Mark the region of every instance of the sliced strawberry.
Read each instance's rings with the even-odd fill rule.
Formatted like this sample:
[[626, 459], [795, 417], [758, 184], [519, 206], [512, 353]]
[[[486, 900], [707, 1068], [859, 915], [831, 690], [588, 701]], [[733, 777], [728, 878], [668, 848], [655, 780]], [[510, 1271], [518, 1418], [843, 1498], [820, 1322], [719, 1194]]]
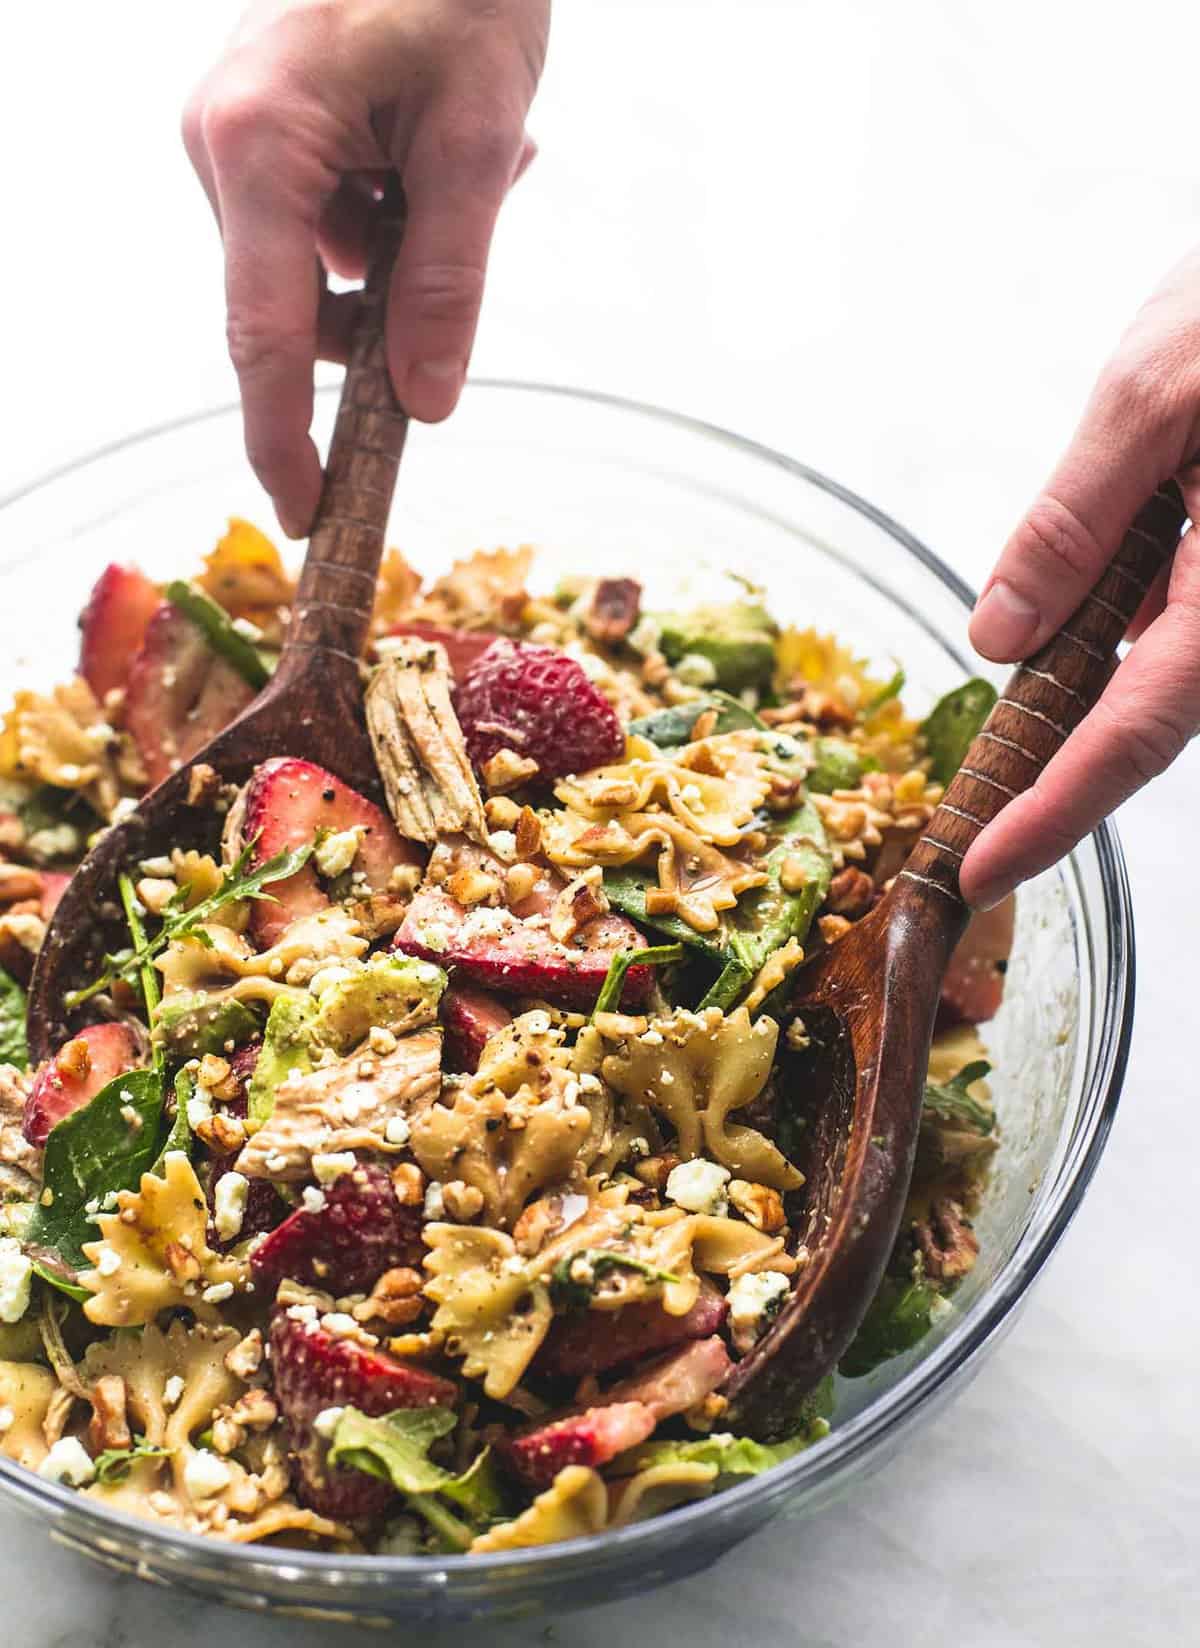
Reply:
[[577, 773], [621, 759], [626, 739], [614, 708], [588, 677], [579, 663], [558, 649], [500, 638], [464, 674], [455, 693], [455, 707], [471, 757], [478, 768], [504, 747], [536, 761], [543, 779]]
[[508, 1009], [492, 995], [465, 984], [456, 984], [446, 990], [440, 1003], [440, 1016], [444, 1030], [443, 1066], [447, 1071], [473, 1073], [477, 1070], [483, 1049], [489, 1039], [511, 1021], [512, 1016]]
[[628, 1305], [616, 1312], [584, 1310], [557, 1317], [537, 1357], [537, 1369], [548, 1374], [577, 1377], [587, 1374], [598, 1374], [682, 1342], [714, 1335], [721, 1326], [729, 1310], [724, 1296], [706, 1281], [694, 1306], [683, 1315], [669, 1315], [655, 1299]]
[[1014, 938], [1015, 900], [1010, 896], [990, 911], [974, 913], [950, 961], [943, 982], [938, 1024], [982, 1023], [994, 1017], [1000, 1006], [1004, 991], [1005, 973]]
[[337, 1295], [368, 1291], [381, 1274], [395, 1266], [420, 1266], [423, 1251], [420, 1208], [400, 1207], [388, 1171], [376, 1164], [362, 1164], [351, 1172], [341, 1174], [324, 1193], [324, 1206], [314, 1213], [301, 1208], [289, 1216], [251, 1254], [250, 1265], [256, 1283], [273, 1291], [285, 1277]]
[[494, 632], [454, 629], [421, 623], [401, 623], [387, 632], [392, 635], [407, 636], [441, 644], [446, 652], [451, 675], [460, 680], [466, 672], [486, 652], [497, 637]]
[[[635, 927], [622, 916], [610, 912], [589, 922], [568, 946], [551, 938], [545, 915], [519, 919], [512, 912], [481, 907], [468, 911], [439, 887], [426, 887], [417, 894], [394, 941], [395, 949], [455, 969], [456, 978], [509, 994], [538, 997], [566, 1006], [591, 1006], [596, 1000], [613, 956], [619, 951], [640, 948], [645, 943]], [[652, 985], [652, 969], [638, 965], [627, 972], [621, 1003], [625, 1008], [643, 1002]]]
[[43, 1145], [54, 1125], [89, 1102], [112, 1079], [143, 1064], [142, 1049], [134, 1032], [122, 1023], [103, 1023], [84, 1028], [39, 1069], [25, 1104], [22, 1126], [24, 1137], [35, 1146]]
[[228, 725], [254, 698], [254, 690], [231, 664], [212, 649], [202, 631], [172, 604], [162, 603], [150, 619], [141, 649], [130, 666], [123, 715], [124, 726], [131, 733], [145, 766], [150, 786], [154, 788]]
[[[269, 760], [256, 770], [245, 791], [244, 839], [254, 841], [253, 859], [256, 864], [313, 841], [319, 830], [343, 832], [357, 826], [363, 831], [353, 869], [362, 872], [372, 893], [385, 891], [396, 866], [421, 863], [421, 855], [412, 844], [400, 838], [387, 814], [324, 768], [307, 761], [283, 757]], [[295, 919], [326, 909], [330, 901], [321, 886], [314, 865], [310, 862], [292, 877], [269, 888], [275, 902], [254, 901], [250, 923], [256, 939], [266, 947], [274, 943]]]
[[80, 672], [101, 704], [107, 693], [126, 684], [132, 662], [142, 646], [148, 624], [163, 600], [159, 588], [135, 568], [110, 564], [99, 577], [80, 619], [81, 639]]
[[44, 921], [49, 922], [71, 878], [67, 873], [44, 871], [42, 875], [42, 881], [40, 897], [40, 915]]
[[653, 1414], [656, 1421], [683, 1412], [699, 1403], [722, 1383], [733, 1366], [721, 1337], [713, 1336], [681, 1346], [636, 1372], [607, 1392], [608, 1400], [615, 1402], [642, 1402]]
[[458, 1393], [454, 1383], [347, 1338], [335, 1336], [315, 1323], [299, 1319], [294, 1308], [275, 1311], [270, 1332], [272, 1374], [275, 1394], [288, 1427], [302, 1501], [320, 1513], [335, 1517], [363, 1517], [380, 1513], [394, 1493], [389, 1484], [352, 1469], [327, 1470], [325, 1463], [326, 1441], [313, 1429], [313, 1420], [325, 1409], [352, 1405], [367, 1415], [377, 1416], [399, 1408], [455, 1405]]
[[658, 1421], [650, 1408], [637, 1400], [596, 1406], [537, 1427], [521, 1435], [505, 1439], [498, 1447], [499, 1454], [512, 1473], [534, 1492], [550, 1486], [559, 1471], [573, 1464], [599, 1468], [629, 1448], [637, 1446], [652, 1435]]

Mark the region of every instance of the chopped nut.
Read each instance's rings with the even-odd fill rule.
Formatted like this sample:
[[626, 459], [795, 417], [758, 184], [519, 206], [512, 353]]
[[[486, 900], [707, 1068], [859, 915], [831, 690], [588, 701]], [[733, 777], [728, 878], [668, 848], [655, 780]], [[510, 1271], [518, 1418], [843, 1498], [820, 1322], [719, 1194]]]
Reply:
[[459, 904], [468, 907], [487, 902], [494, 902], [500, 894], [500, 883], [497, 878], [471, 865], [465, 865], [450, 876], [447, 883], [448, 892]]
[[490, 830], [513, 829], [522, 811], [520, 806], [507, 797], [491, 797], [485, 803], [485, 817]]
[[218, 794], [221, 786], [220, 776], [209, 763], [198, 763], [190, 769], [188, 781], [187, 804], [193, 807], [205, 806], [212, 802]]
[[785, 1037], [788, 1047], [795, 1052], [801, 1052], [811, 1047], [811, 1040], [804, 1022], [799, 1015], [792, 1019], [787, 1028]]
[[631, 578], [601, 578], [594, 587], [589, 604], [583, 616], [583, 628], [592, 639], [604, 646], [615, 646], [625, 639], [637, 625], [640, 611], [641, 586]]
[[146, 876], [138, 880], [135, 890], [137, 897], [144, 907], [154, 915], [160, 917], [178, 890], [176, 881], [163, 878]]
[[477, 1187], [460, 1180], [452, 1180], [443, 1185], [443, 1202], [446, 1214], [456, 1222], [466, 1223], [478, 1216], [484, 1205], [483, 1192]]
[[412, 1163], [400, 1163], [392, 1169], [392, 1181], [397, 1199], [402, 1206], [418, 1206], [424, 1203], [426, 1188], [425, 1176], [419, 1167]]
[[422, 1314], [426, 1304], [422, 1295], [423, 1278], [420, 1272], [410, 1267], [393, 1267], [379, 1277], [370, 1295], [352, 1307], [352, 1315], [359, 1322], [379, 1321], [391, 1327], [407, 1326]]
[[42, 888], [42, 876], [37, 870], [14, 864], [0, 863], [0, 904], [8, 906], [23, 900], [40, 900]]
[[603, 873], [599, 865], [593, 865], [578, 875], [558, 894], [550, 916], [550, 934], [558, 943], [568, 944], [591, 922], [608, 911], [609, 902], [603, 888]]
[[240, 1092], [240, 1085], [228, 1060], [212, 1054], [207, 1054], [201, 1059], [197, 1075], [198, 1083], [221, 1101], [228, 1102], [238, 1097]]
[[541, 823], [536, 813], [527, 806], [521, 809], [515, 823], [516, 850], [519, 858], [528, 860], [533, 858], [541, 851], [542, 839]]
[[826, 944], [833, 944], [850, 930], [851, 924], [845, 917], [838, 915], [829, 915], [818, 918], [818, 927]]
[[538, 762], [506, 747], [501, 749], [484, 763], [482, 770], [484, 781], [491, 795], [500, 795], [517, 788], [537, 775], [539, 769]]
[[535, 866], [525, 862], [510, 865], [505, 872], [505, 897], [507, 904], [511, 907], [518, 905], [531, 896], [538, 879], [538, 873]]
[[955, 1281], [966, 1275], [974, 1267], [979, 1251], [979, 1243], [971, 1224], [965, 1217], [961, 1204], [947, 1196], [934, 1202], [929, 1219], [916, 1225], [917, 1244], [923, 1257], [926, 1276], [938, 1281]]
[[169, 1269], [173, 1275], [181, 1284], [197, 1280], [201, 1273], [201, 1267], [196, 1257], [179, 1242], [171, 1242], [164, 1248], [164, 1258]]
[[783, 891], [790, 894], [796, 894], [802, 891], [808, 883], [809, 877], [804, 860], [800, 855], [788, 853], [784, 858], [780, 867], [779, 880]]
[[753, 1227], [768, 1234], [773, 1234], [787, 1227], [782, 1198], [778, 1191], [765, 1185], [734, 1178], [728, 1185], [727, 1193], [729, 1201]]
[[642, 1183], [660, 1192], [665, 1190], [667, 1180], [672, 1170], [679, 1165], [680, 1157], [672, 1153], [663, 1153], [637, 1162], [633, 1169], [634, 1176]]
[[512, 1239], [518, 1252], [528, 1257], [538, 1252], [549, 1234], [558, 1228], [559, 1216], [550, 1198], [540, 1198], [527, 1206], [514, 1223], [512, 1230]]
[[828, 889], [827, 902], [830, 913], [853, 920], [865, 914], [871, 906], [875, 890], [872, 878], [863, 871], [852, 867], [847, 867], [834, 876]]
[[94, 1414], [88, 1426], [89, 1449], [95, 1455], [107, 1449], [124, 1449], [130, 1446], [131, 1438], [126, 1411], [126, 1386], [123, 1378], [116, 1375], [104, 1375], [96, 1379], [89, 1394]]
[[654, 650], [645, 655], [640, 670], [640, 677], [644, 684], [651, 687], [661, 686], [670, 676], [670, 668], [661, 651]]
[[240, 1149], [247, 1139], [247, 1131], [244, 1121], [240, 1118], [223, 1113], [218, 1113], [198, 1123], [194, 1129], [197, 1137], [218, 1154], [228, 1154]]
[[91, 1056], [87, 1041], [82, 1037], [69, 1040], [60, 1050], [55, 1060], [58, 1070], [66, 1077], [81, 1080], [87, 1076], [91, 1069]]

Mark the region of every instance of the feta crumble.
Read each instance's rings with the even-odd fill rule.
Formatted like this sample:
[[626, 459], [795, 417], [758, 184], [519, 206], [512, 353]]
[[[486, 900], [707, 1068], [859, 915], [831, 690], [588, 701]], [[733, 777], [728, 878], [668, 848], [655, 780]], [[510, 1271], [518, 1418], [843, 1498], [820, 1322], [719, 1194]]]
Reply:
[[325, 1208], [327, 1200], [325, 1192], [318, 1187], [309, 1185], [304, 1187], [301, 1196], [301, 1204], [304, 1211], [311, 1214], [320, 1213]]
[[55, 1442], [38, 1468], [38, 1474], [47, 1480], [77, 1487], [90, 1483], [95, 1477], [95, 1469], [92, 1459], [76, 1437], [64, 1437]]
[[201, 1298], [205, 1303], [214, 1304], [222, 1303], [232, 1297], [234, 1290], [234, 1284], [229, 1281], [223, 1281], [209, 1286], [202, 1291]]
[[385, 1140], [390, 1144], [403, 1147], [409, 1140], [411, 1129], [408, 1121], [404, 1116], [397, 1115], [389, 1118], [385, 1127]]
[[688, 1211], [703, 1214], [721, 1214], [726, 1208], [725, 1187], [731, 1177], [729, 1170], [718, 1164], [701, 1158], [678, 1164], [669, 1174], [665, 1189], [666, 1197]]
[[183, 1480], [186, 1491], [192, 1499], [197, 1500], [212, 1497], [227, 1487], [232, 1479], [232, 1472], [229, 1466], [214, 1453], [201, 1447], [190, 1454], [184, 1465]]
[[731, 1284], [727, 1295], [730, 1329], [738, 1348], [748, 1349], [761, 1335], [781, 1306], [790, 1289], [790, 1278], [779, 1271], [765, 1270], [740, 1276]]
[[353, 1171], [356, 1166], [356, 1158], [352, 1152], [330, 1152], [326, 1153], [315, 1153], [312, 1157], [312, 1165], [315, 1177], [322, 1186], [331, 1184], [344, 1173]]
[[0, 1322], [10, 1324], [19, 1321], [29, 1307], [32, 1275], [32, 1264], [22, 1251], [19, 1243], [14, 1237], [0, 1237]]
[[314, 850], [313, 859], [320, 873], [328, 878], [333, 879], [349, 870], [357, 855], [362, 838], [365, 832], [362, 826], [353, 826], [344, 831], [330, 833], [323, 837]]
[[218, 1236], [225, 1241], [233, 1240], [241, 1230], [248, 1198], [249, 1180], [240, 1173], [232, 1170], [225, 1173], [218, 1179], [213, 1193], [214, 1207], [214, 1223]]
[[163, 1402], [165, 1407], [172, 1408], [176, 1406], [184, 1393], [185, 1383], [182, 1375], [176, 1374], [169, 1377], [164, 1386], [163, 1393]]
[[331, 1439], [345, 1411], [343, 1406], [332, 1406], [319, 1411], [312, 1422], [312, 1428], [320, 1436], [326, 1439]]

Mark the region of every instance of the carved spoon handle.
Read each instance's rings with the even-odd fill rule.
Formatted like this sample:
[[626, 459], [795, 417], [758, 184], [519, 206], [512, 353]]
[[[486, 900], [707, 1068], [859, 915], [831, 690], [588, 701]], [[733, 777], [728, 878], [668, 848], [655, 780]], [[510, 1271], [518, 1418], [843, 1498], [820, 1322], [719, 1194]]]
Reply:
[[901, 874], [962, 913], [957, 872], [976, 836], [1011, 800], [1030, 787], [1059, 748], [1099, 698], [1110, 677], [1116, 649], [1159, 570], [1176, 549], [1187, 514], [1177, 483], [1167, 480], [1140, 511], [1116, 555], [1097, 584], [1056, 636], [1017, 668], [976, 739]]
[[409, 420], [395, 398], [387, 366], [384, 321], [390, 275], [405, 227], [405, 202], [398, 178], [389, 178], [373, 219], [369, 264], [326, 467], [324, 485], [299, 583], [279, 673], [286, 680], [311, 668], [313, 652], [333, 653], [356, 664], [367, 635], [387, 522]]

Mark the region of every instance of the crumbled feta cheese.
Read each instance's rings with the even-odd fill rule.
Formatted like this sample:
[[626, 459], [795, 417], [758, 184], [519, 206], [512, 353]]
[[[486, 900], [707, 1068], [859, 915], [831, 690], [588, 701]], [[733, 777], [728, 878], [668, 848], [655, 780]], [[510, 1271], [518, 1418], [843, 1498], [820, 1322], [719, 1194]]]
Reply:
[[397, 1038], [391, 1030], [383, 1026], [372, 1026], [368, 1034], [368, 1046], [372, 1052], [382, 1057], [386, 1057], [395, 1051], [398, 1045]]
[[659, 1046], [663, 1044], [663, 1037], [661, 1032], [655, 1029], [647, 1029], [639, 1038], [642, 1044], [653, 1046]]
[[186, 1491], [192, 1499], [197, 1500], [212, 1497], [228, 1486], [232, 1479], [232, 1472], [229, 1466], [213, 1452], [203, 1447], [190, 1453], [184, 1465], [183, 1480]]
[[451, 936], [449, 926], [445, 921], [428, 921], [416, 927], [416, 939], [423, 947], [436, 952], [442, 952], [448, 948]]
[[488, 844], [492, 852], [499, 858], [507, 863], [515, 862], [517, 855], [516, 835], [512, 830], [502, 829], [491, 832], [488, 836]]
[[320, 1319], [320, 1327], [336, 1337], [354, 1336], [359, 1330], [357, 1322], [348, 1312], [326, 1312]]
[[701, 687], [713, 684], [717, 679], [715, 666], [710, 659], [700, 653], [689, 653], [681, 657], [674, 671], [677, 679], [687, 685]]
[[19, 1321], [29, 1307], [32, 1273], [32, 1264], [22, 1251], [20, 1244], [15, 1238], [7, 1236], [0, 1239], [0, 1322], [10, 1324]]
[[342, 1174], [353, 1171], [356, 1166], [356, 1159], [353, 1152], [341, 1152], [315, 1153], [312, 1158], [312, 1165], [315, 1177], [321, 1186], [331, 1184]]
[[[130, 1130], [136, 1132], [141, 1130], [143, 1124], [141, 1118], [131, 1101], [120, 1106], [119, 1114]], [[123, 1090], [122, 1097], [126, 1096]]]
[[661, 637], [661, 626], [650, 614], [644, 614], [626, 637], [627, 644], [634, 650], [644, 656], [658, 650]]
[[80, 833], [76, 827], [67, 822], [33, 831], [26, 839], [25, 848], [35, 860], [47, 861], [78, 856], [82, 844]]
[[497, 938], [509, 932], [514, 927], [514, 918], [508, 909], [479, 906], [474, 909], [463, 924], [462, 939], [467, 942]]
[[221, 1303], [233, 1296], [234, 1286], [231, 1281], [223, 1281], [211, 1285], [202, 1291], [201, 1298], [205, 1303], [214, 1304]]
[[205, 1123], [213, 1119], [214, 1111], [211, 1091], [198, 1084], [186, 1104], [186, 1114], [189, 1127], [195, 1131]]
[[64, 1437], [55, 1442], [38, 1468], [38, 1474], [47, 1480], [77, 1487], [90, 1483], [95, 1478], [95, 1468], [91, 1458], [78, 1439], [74, 1437]]
[[225, 1241], [233, 1240], [241, 1230], [248, 1198], [249, 1180], [240, 1173], [232, 1170], [222, 1174], [217, 1181], [213, 1192], [214, 1212], [214, 1223], [218, 1236]]
[[353, 971], [342, 962], [334, 962], [321, 967], [313, 975], [309, 982], [310, 993], [319, 996], [326, 990], [353, 977]]
[[345, 1411], [343, 1406], [332, 1406], [318, 1411], [312, 1422], [312, 1428], [320, 1436], [326, 1439], [331, 1439]]
[[416, 1517], [400, 1516], [389, 1523], [376, 1546], [376, 1553], [380, 1555], [410, 1556], [421, 1554], [423, 1537], [422, 1525]]
[[701, 1158], [678, 1164], [669, 1174], [665, 1189], [668, 1198], [692, 1213], [717, 1214], [725, 1211], [726, 1203], [724, 1189], [731, 1176], [729, 1170], [718, 1164]]
[[296, 1304], [288, 1307], [286, 1313], [289, 1319], [299, 1322], [306, 1326], [316, 1326], [318, 1318], [316, 1307], [310, 1304]]
[[333, 879], [349, 870], [357, 855], [362, 838], [365, 833], [364, 827], [355, 825], [344, 831], [329, 833], [322, 838], [314, 850], [313, 859], [318, 869], [325, 877]]
[[444, 1188], [441, 1182], [434, 1180], [429, 1183], [426, 1190], [424, 1201], [424, 1217], [428, 1220], [440, 1220], [445, 1216]]
[[107, 1277], [114, 1275], [120, 1269], [121, 1261], [119, 1254], [111, 1246], [101, 1243], [95, 1263], [95, 1267], [100, 1276]]
[[529, 1011], [523, 1018], [523, 1024], [528, 1036], [540, 1036], [549, 1033], [552, 1027], [551, 1015], [545, 1009], [539, 1008]]
[[403, 1147], [409, 1140], [411, 1129], [408, 1121], [404, 1116], [397, 1115], [389, 1118], [385, 1126], [385, 1139], [390, 1144]]
[[731, 1285], [727, 1294], [730, 1329], [736, 1345], [744, 1351], [751, 1347], [777, 1313], [790, 1289], [790, 1278], [779, 1271], [765, 1270], [740, 1276]]
[[178, 1404], [184, 1392], [185, 1384], [183, 1377], [177, 1373], [167, 1379], [163, 1391], [163, 1402], [165, 1407], [172, 1408]]
[[319, 1213], [324, 1210], [327, 1200], [326, 1193], [317, 1186], [305, 1186], [301, 1194], [301, 1204], [304, 1211], [313, 1214]]

